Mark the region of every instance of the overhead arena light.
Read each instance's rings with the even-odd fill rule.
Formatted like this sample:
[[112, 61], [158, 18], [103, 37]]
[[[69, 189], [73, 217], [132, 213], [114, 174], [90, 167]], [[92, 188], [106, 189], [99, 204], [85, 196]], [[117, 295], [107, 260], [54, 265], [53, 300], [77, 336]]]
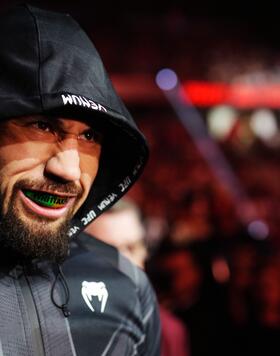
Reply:
[[251, 116], [250, 123], [250, 125], [255, 135], [262, 139], [262, 140], [267, 141], [271, 139], [276, 135], [278, 130], [276, 118], [274, 114], [271, 110], [267, 109], [259, 109], [254, 112]]
[[223, 105], [224, 106], [217, 106], [209, 110], [207, 118], [207, 122], [209, 131], [212, 136], [220, 140], [224, 140], [227, 136], [231, 131], [237, 119], [237, 115], [236, 110], [235, 110], [231, 107]]

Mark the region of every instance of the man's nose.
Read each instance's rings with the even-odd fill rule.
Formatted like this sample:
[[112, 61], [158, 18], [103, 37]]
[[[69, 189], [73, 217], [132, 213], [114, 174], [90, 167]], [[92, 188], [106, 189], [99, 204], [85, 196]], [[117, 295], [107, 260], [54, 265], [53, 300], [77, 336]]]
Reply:
[[79, 152], [74, 148], [68, 148], [70, 149], [61, 150], [52, 156], [47, 162], [45, 168], [45, 172], [66, 181], [74, 181], [79, 180], [81, 175], [80, 166], [80, 161]]

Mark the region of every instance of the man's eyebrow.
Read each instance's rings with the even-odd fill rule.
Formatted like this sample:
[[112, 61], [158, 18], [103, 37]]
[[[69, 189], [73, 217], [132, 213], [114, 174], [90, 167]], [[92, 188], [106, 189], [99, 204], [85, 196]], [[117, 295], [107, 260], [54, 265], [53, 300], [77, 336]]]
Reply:
[[12, 119], [12, 121], [20, 122], [24, 123], [23, 122], [27, 121], [29, 122], [34, 121], [38, 120], [37, 121], [43, 120], [41, 121], [53, 121], [53, 117], [52, 119], [51, 117], [38, 114], [39, 115], [33, 115], [20, 117]]
[[63, 122], [63, 118], [58, 117], [54, 115], [38, 115], [37, 119], [40, 120], [45, 121], [52, 125], [55, 129], [59, 129], [63, 131], [64, 127]]
[[26, 123], [30, 123], [38, 121], [44, 121], [51, 125], [54, 129], [58, 128], [62, 128], [63, 127], [59, 125], [59, 121], [57, 117], [48, 115], [43, 115], [37, 114], [39, 115], [35, 115], [27, 116], [23, 118], [18, 118], [16, 122], [19, 124], [23, 125]]

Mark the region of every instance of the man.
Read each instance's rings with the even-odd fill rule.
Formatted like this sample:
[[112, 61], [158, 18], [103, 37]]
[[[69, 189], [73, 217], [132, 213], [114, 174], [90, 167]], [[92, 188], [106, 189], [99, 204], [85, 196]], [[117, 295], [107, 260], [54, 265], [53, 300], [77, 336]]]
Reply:
[[0, 355], [8, 356], [117, 355], [158, 355], [159, 335], [158, 315], [153, 292], [143, 272], [136, 270], [126, 261], [119, 259], [116, 250], [101, 243], [88, 247], [86, 238], [74, 239], [88, 224], [120, 198], [140, 175], [147, 158], [147, 149], [145, 140], [122, 103], [115, 93], [103, 67], [99, 56], [91, 42], [76, 22], [68, 15], [46, 11], [22, 4], [0, 18], [0, 206], [1, 210], [0, 235], [1, 250], [0, 269]]

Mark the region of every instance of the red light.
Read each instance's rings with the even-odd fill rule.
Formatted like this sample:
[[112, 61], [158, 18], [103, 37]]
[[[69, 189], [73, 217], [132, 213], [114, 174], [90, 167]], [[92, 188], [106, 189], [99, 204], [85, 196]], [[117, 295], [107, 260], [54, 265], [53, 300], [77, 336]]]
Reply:
[[192, 103], [198, 106], [211, 106], [221, 104], [225, 102], [227, 95], [228, 85], [221, 83], [212, 83], [204, 82], [190, 81], [183, 85], [183, 95]]
[[182, 86], [182, 96], [185, 101], [200, 107], [209, 107], [222, 104], [229, 105], [239, 108], [252, 108], [259, 107], [280, 108], [280, 85], [278, 84], [255, 85], [238, 83], [239, 84], [231, 84], [211, 82], [193, 81], [187, 81]]

